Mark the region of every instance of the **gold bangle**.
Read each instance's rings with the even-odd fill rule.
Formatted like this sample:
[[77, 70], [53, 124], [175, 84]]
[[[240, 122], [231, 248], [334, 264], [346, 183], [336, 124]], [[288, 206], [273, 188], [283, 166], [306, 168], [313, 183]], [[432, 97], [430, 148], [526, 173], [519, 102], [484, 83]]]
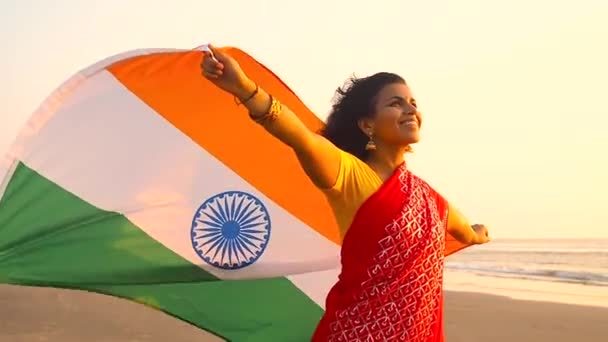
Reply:
[[252, 120], [259, 124], [264, 125], [271, 122], [275, 121], [282, 112], [283, 108], [281, 103], [271, 95], [269, 95], [271, 100], [271, 104], [267, 112], [260, 116], [254, 116], [250, 111], [249, 115]]

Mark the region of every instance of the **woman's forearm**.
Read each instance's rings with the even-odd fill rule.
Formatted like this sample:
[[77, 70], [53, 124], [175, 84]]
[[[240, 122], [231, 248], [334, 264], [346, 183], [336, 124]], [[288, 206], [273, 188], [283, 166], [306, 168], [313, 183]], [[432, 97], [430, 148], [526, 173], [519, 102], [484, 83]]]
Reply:
[[466, 244], [472, 244], [477, 243], [477, 234], [468, 220], [460, 211], [451, 205], [449, 205], [448, 218], [448, 225], [447, 229], [450, 234], [459, 241]]
[[[297, 151], [311, 149], [316, 142], [316, 134], [310, 131], [292, 111], [284, 105], [281, 112], [273, 121], [263, 124], [264, 128], [275, 137], [283, 142]], [[245, 83], [242, 90], [235, 94], [251, 114], [254, 117], [261, 117], [269, 111], [271, 104], [271, 96], [263, 88], [257, 87], [254, 82], [250, 81]]]
[[[266, 93], [264, 89], [258, 87], [253, 81], [249, 80], [242, 85], [237, 92], [233, 95], [237, 97], [249, 111], [255, 115], [260, 115], [265, 113], [269, 109], [270, 105], [270, 96]], [[257, 92], [255, 95], [256, 90], [257, 88]]]
[[[313, 132], [287, 107], [283, 106], [279, 115], [272, 120], [263, 123], [263, 127], [272, 135], [293, 149], [296, 153], [304, 170], [310, 178], [318, 187], [329, 188], [334, 185], [340, 166], [340, 153], [337, 147], [323, 137]], [[263, 88], [257, 87], [253, 81], [244, 82], [243, 88], [234, 94], [243, 104], [255, 119], [264, 116], [270, 109], [272, 102], [271, 96]]]

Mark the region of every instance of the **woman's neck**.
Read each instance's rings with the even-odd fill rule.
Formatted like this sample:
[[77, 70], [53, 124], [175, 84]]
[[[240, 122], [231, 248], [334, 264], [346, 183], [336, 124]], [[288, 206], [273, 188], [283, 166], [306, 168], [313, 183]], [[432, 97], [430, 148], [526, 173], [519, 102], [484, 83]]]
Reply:
[[388, 179], [394, 172], [404, 161], [405, 148], [378, 148], [370, 154], [366, 161], [367, 164], [379, 175], [382, 180]]

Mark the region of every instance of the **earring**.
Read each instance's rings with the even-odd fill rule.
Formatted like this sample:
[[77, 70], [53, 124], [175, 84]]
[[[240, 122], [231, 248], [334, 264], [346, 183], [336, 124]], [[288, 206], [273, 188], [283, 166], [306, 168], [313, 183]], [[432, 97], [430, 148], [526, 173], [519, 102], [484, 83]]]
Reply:
[[371, 132], [369, 135], [369, 139], [365, 147], [365, 150], [370, 151], [376, 150], [376, 145], [373, 139], [373, 135]]

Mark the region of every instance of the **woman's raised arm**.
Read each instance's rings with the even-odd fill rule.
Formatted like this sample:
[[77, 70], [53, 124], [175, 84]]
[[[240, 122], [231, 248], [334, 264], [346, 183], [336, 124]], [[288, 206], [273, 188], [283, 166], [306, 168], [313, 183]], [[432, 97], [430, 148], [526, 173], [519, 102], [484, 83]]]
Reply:
[[[279, 102], [273, 103], [273, 98], [246, 76], [238, 64], [231, 56], [210, 46], [210, 51], [206, 51], [201, 65], [203, 75], [217, 86], [237, 97], [250, 112], [253, 120], [258, 120], [268, 132], [294, 150], [303, 169], [315, 185], [321, 188], [331, 188], [336, 181], [340, 166], [340, 152], [338, 148], [325, 138], [309, 130], [291, 110], [283, 105], [279, 111], [275, 107]], [[280, 115], [266, 115], [275, 112]]]

